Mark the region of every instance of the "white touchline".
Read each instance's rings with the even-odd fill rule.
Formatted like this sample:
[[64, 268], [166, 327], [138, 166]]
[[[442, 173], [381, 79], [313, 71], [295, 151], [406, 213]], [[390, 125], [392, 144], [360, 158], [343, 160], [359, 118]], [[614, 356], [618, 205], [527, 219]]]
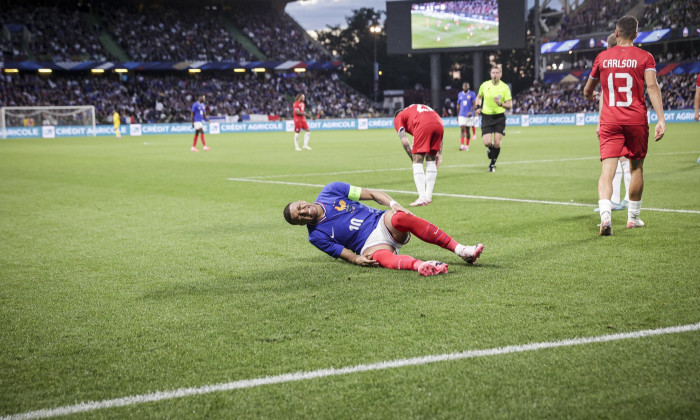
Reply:
[[[516, 198], [496, 197], [471, 195], [442, 193], [435, 193], [434, 191], [433, 196], [439, 196], [461, 198], [489, 200], [527, 203], [587, 207], [596, 207], [598, 204], [591, 204], [571, 202], [563, 202], [542, 200], [520, 199]], [[227, 178], [228, 181], [248, 182], [300, 186], [309, 187], [322, 188], [326, 185], [303, 183], [246, 178]], [[644, 207], [643, 211], [654, 211], [680, 213], [696, 214], [700, 214], [700, 210], [669, 209], [657, 208], [650, 208]], [[416, 191], [397, 190], [374, 188], [381, 191], [402, 194], [415, 195]]]
[[433, 355], [339, 368], [331, 368], [305, 372], [299, 372], [218, 384], [164, 391], [99, 401], [92, 401], [50, 409], [45, 409], [16, 414], [0, 418], [3, 420], [18, 419], [31, 419], [52, 417], [85, 412], [108, 408], [121, 407], [145, 403], [232, 390], [327, 377], [410, 366], [416, 366], [445, 361], [449, 361], [532, 351], [553, 348], [574, 346], [595, 343], [599, 343], [694, 331], [700, 330], [700, 323], [600, 336], [567, 339], [558, 341], [534, 343], [481, 350], [473, 350], [457, 353]]
[[[403, 167], [401, 168], [377, 169], [354, 170], [319, 173], [291, 174], [267, 175], [245, 177], [240, 179], [259, 179], [282, 178], [304, 176], [337, 175], [346, 174], [374, 173], [381, 172], [411, 171], [411, 167]], [[542, 163], [565, 162], [570, 161], [593, 160], [599, 160], [599, 157], [580, 157], [576, 158], [549, 159], [541, 160], [515, 161], [510, 162], [508, 161], [499, 162], [499, 165]], [[442, 168], [458, 168], [483, 167], [483, 164], [464, 164], [460, 165], [441, 165]], [[698, 154], [700, 151], [694, 151], [690, 152], [672, 152], [655, 154], [656, 156], [667, 155], [690, 154]]]

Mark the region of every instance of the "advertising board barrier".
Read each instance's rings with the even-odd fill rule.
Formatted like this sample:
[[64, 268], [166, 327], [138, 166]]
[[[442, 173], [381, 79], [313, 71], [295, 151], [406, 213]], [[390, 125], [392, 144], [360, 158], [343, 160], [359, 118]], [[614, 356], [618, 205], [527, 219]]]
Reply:
[[[573, 113], [571, 114], [545, 114], [507, 115], [506, 122], [508, 127], [548, 126], [566, 126], [598, 125], [598, 113]], [[39, 127], [8, 127], [0, 134], [1, 138], [43, 138], [84, 137], [93, 136], [93, 128], [86, 126], [41, 126]], [[293, 121], [289, 121], [225, 122], [220, 121], [203, 124], [204, 133], [211, 134], [250, 132], [293, 132]], [[393, 118], [361, 118], [359, 119], [337, 119], [307, 120], [311, 131], [346, 130], [393, 129]], [[191, 123], [178, 123], [176, 124], [138, 124], [122, 125], [119, 132], [124, 136], [187, 134], [195, 134]], [[663, 112], [668, 123], [694, 122], [694, 110], [668, 110]], [[97, 125], [96, 136], [114, 136], [114, 127], [110, 125]], [[459, 126], [455, 117], [444, 117], [442, 122], [446, 128], [455, 128]], [[648, 122], [652, 124], [658, 122], [654, 111], [648, 111]], [[479, 117], [475, 122], [477, 127], [481, 126]]]

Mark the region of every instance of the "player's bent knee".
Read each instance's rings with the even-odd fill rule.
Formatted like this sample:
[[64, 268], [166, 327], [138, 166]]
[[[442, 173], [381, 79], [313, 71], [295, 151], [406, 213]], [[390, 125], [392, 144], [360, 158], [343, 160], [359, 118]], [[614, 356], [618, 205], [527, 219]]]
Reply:
[[403, 211], [391, 210], [388, 210], [385, 215], [384, 223], [392, 236], [398, 243], [405, 243], [408, 238], [408, 234], [409, 230], [406, 226], [411, 223], [409, 221], [411, 217], [415, 217]]
[[397, 211], [391, 210], [394, 212], [390, 217], [390, 225], [398, 231], [401, 232], [408, 232], [412, 223], [412, 219], [417, 217], [402, 211]]

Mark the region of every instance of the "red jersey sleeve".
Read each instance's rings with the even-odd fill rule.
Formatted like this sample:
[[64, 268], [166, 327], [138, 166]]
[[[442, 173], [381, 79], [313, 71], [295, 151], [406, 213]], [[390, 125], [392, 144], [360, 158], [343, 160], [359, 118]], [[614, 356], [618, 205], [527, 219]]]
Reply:
[[600, 59], [601, 55], [599, 53], [596, 57], [592, 66], [592, 69], [590, 74], [590, 78], [596, 79], [600, 79]]
[[647, 58], [645, 67], [645, 71], [650, 70], [656, 71], [656, 64], [652, 54], [651, 53], [647, 53]]
[[401, 128], [405, 128], [403, 129], [406, 130], [405, 118], [405, 111], [401, 111], [394, 119], [394, 126], [396, 131], [399, 132]]
[[700, 89], [700, 75], [699, 73], [696, 83], [696, 89]]

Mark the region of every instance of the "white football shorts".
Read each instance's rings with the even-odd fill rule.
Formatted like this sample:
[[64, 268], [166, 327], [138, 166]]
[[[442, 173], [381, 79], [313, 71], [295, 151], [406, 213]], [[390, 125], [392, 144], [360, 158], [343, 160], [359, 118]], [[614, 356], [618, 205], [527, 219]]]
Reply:
[[195, 130], [202, 130], [203, 128], [203, 123], [200, 121], [196, 121], [198, 122], [194, 122], [193, 125]]
[[410, 232], [404, 243], [400, 243], [395, 240], [386, 226], [384, 220], [385, 212], [380, 219], [377, 225], [367, 239], [361, 250], [360, 255], [363, 255], [368, 248], [378, 245], [389, 245], [393, 247], [395, 254], [404, 245], [410, 241]]
[[458, 116], [458, 125], [461, 126], [474, 126], [474, 118], [472, 117]]

